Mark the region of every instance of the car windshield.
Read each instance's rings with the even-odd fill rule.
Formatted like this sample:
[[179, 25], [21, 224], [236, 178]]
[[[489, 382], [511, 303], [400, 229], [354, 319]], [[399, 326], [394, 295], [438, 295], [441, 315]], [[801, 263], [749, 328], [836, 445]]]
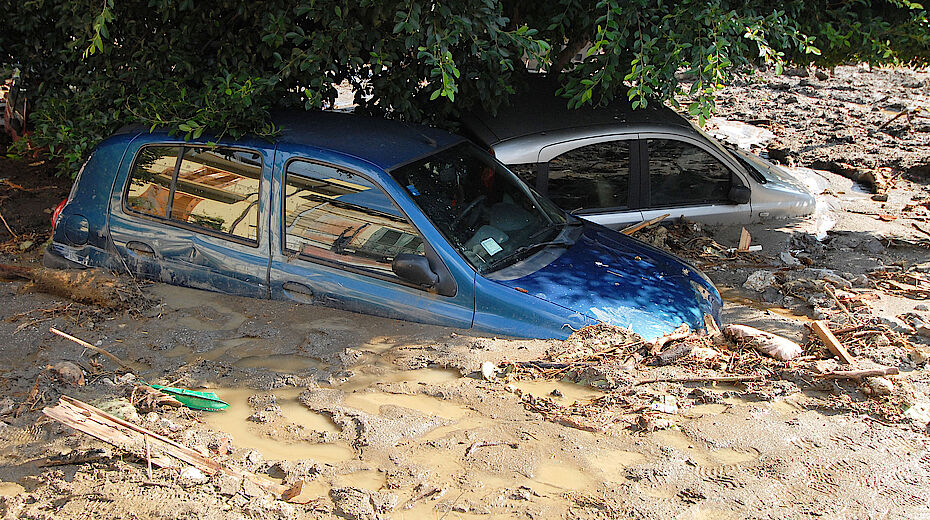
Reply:
[[565, 246], [566, 240], [555, 240], [567, 225], [571, 225], [564, 213], [553, 204], [536, 193], [487, 153], [470, 143], [462, 143], [394, 170], [391, 174], [407, 191], [450, 243], [481, 273], [498, 270], [548, 246]]

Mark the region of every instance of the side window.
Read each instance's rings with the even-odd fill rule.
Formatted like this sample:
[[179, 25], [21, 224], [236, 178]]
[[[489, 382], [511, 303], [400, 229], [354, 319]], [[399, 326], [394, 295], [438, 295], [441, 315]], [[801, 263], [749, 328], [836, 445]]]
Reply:
[[149, 146], [142, 148], [137, 157], [131, 173], [126, 196], [126, 206], [129, 210], [147, 215], [166, 218], [169, 202], [170, 189], [179, 153], [180, 147]]
[[149, 146], [141, 149], [131, 172], [126, 192], [126, 208], [133, 212], [163, 218], [212, 231], [226, 234], [257, 243], [258, 231], [260, 184], [262, 164], [260, 153], [217, 147]]
[[292, 161], [287, 165], [284, 192], [284, 248], [291, 252], [336, 262], [381, 275], [393, 277], [392, 263], [395, 256], [402, 253], [424, 254], [424, 242], [415, 229], [406, 219], [384, 192], [363, 177], [329, 166], [303, 161]]
[[257, 153], [219, 148], [187, 147], [184, 151], [177, 177], [170, 219], [257, 242], [261, 170], [261, 156]]
[[648, 143], [649, 165], [650, 207], [683, 204], [695, 204], [727, 201], [731, 182], [731, 172], [721, 162], [704, 150], [693, 145], [680, 141], [660, 139], [649, 139]]
[[629, 206], [630, 167], [630, 155], [631, 141], [617, 140], [583, 146], [567, 152], [552, 159], [549, 164], [548, 196], [565, 211], [612, 208], [622, 209]]

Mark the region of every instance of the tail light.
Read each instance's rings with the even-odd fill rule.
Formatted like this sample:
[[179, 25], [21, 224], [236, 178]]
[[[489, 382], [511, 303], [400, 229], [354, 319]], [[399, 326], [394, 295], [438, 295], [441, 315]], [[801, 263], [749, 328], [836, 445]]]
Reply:
[[69, 200], [65, 199], [60, 202], [55, 208], [51, 216], [51, 224], [52, 232], [54, 233], [57, 222], [60, 215], [62, 211], [66, 205]]

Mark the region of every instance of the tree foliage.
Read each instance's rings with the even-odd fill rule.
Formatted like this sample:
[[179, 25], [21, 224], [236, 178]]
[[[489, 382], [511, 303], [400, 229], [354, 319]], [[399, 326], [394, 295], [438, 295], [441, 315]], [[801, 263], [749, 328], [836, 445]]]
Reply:
[[[849, 60], [924, 66], [930, 63], [930, 29], [925, 8], [905, 0], [801, 1], [782, 2], [566, 0], [546, 2], [519, 0], [462, 0], [446, 3], [433, 0], [272, 0], [195, 2], [191, 0], [9, 0], [3, 10], [9, 23], [0, 34], [0, 70], [21, 67], [32, 104], [33, 142], [64, 158], [64, 167], [71, 170], [99, 140], [126, 122], [167, 127], [189, 138], [198, 138], [208, 128], [219, 135], [274, 134], [269, 115], [275, 108], [321, 108], [334, 102], [337, 84], [347, 80], [356, 90], [359, 110], [413, 121], [446, 124], [458, 114], [481, 106], [493, 112], [519, 86], [528, 64], [559, 81], [568, 104], [602, 103], [626, 94], [635, 106], [674, 100], [676, 94], [688, 94], [695, 100], [688, 109], [703, 120], [713, 111], [713, 94], [736, 75], [754, 66], [782, 67], [786, 63], [832, 65]], [[679, 79], [682, 72], [693, 78], [686, 93]]]

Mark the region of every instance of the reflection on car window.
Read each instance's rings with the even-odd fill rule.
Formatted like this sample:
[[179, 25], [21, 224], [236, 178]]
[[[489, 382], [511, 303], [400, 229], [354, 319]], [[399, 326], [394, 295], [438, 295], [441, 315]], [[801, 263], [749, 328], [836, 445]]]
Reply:
[[507, 166], [510, 171], [517, 175], [517, 177], [529, 186], [536, 186], [536, 174], [537, 176], [536, 164], [532, 163], [526, 164], [513, 164]]
[[424, 254], [423, 240], [383, 191], [361, 176], [324, 165], [302, 161], [293, 161], [287, 166], [284, 199], [284, 248], [289, 251], [343, 264], [382, 275], [394, 277], [391, 265], [395, 256], [402, 253]]
[[491, 158], [489, 154], [470, 144], [463, 143], [397, 169], [391, 174], [410, 194], [424, 213], [455, 248], [481, 273], [501, 267], [497, 259], [507, 257], [519, 249], [550, 240], [559, 234], [561, 224], [567, 222], [564, 214], [550, 202], [538, 196], [512, 173]]
[[170, 188], [180, 149], [179, 147], [165, 147], [152, 146], [143, 148], [139, 153], [130, 176], [126, 200], [127, 208], [135, 212], [166, 218], [169, 200]]
[[695, 204], [727, 201], [731, 181], [731, 172], [718, 160], [704, 150], [693, 145], [679, 141], [659, 139], [649, 139], [648, 144], [650, 196], [650, 207], [683, 204]]
[[178, 172], [171, 214], [172, 219], [251, 240], [257, 239], [261, 169], [261, 163], [259, 154], [238, 152], [219, 148], [186, 148]]
[[[148, 215], [166, 218], [212, 231], [226, 234], [257, 243], [258, 232], [260, 185], [262, 162], [260, 153], [216, 147], [149, 146], [142, 149], [137, 157], [127, 188], [126, 206], [129, 210]], [[178, 159], [183, 150], [183, 156], [178, 165]]]
[[582, 209], [627, 208], [629, 201], [630, 163], [630, 141], [618, 140], [588, 145], [572, 150], [552, 159], [549, 164], [549, 197], [567, 212]]

